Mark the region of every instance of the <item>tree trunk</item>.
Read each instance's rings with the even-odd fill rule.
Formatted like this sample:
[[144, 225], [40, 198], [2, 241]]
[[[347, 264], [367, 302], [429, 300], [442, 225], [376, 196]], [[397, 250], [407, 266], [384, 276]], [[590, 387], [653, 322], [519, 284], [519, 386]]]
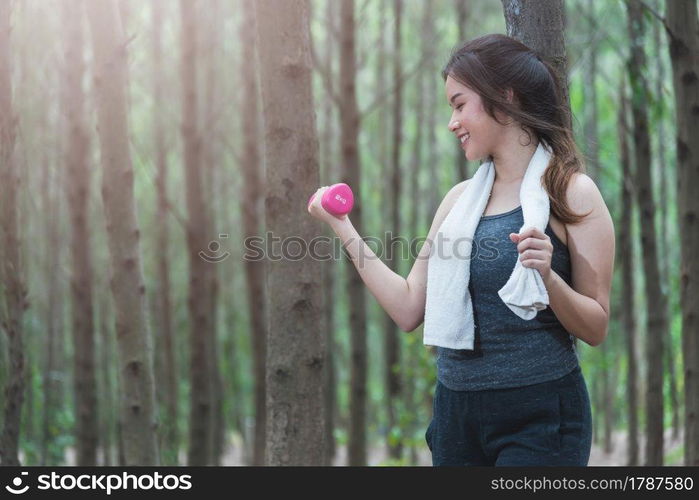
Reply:
[[[389, 85], [388, 79], [387, 34], [387, 16], [388, 2], [379, 2], [379, 25], [382, 29], [379, 30], [377, 42], [377, 65], [375, 69], [376, 75], [376, 93], [379, 94], [385, 90]], [[390, 128], [390, 115], [386, 112], [381, 112], [377, 118], [378, 125], [377, 136], [377, 141], [379, 150], [377, 156], [382, 169], [376, 178], [382, 190], [381, 199], [386, 201], [388, 198], [390, 177], [387, 173], [385, 167], [389, 166], [388, 135]], [[391, 102], [387, 98], [384, 103]]]
[[667, 297], [660, 285], [660, 275], [656, 244], [655, 213], [651, 174], [651, 153], [647, 111], [645, 103], [649, 102], [649, 93], [643, 72], [646, 65], [643, 46], [644, 32], [644, 21], [640, 3], [636, 0], [630, 0], [626, 3], [628, 10], [628, 31], [631, 44], [631, 54], [628, 64], [628, 73], [631, 81], [634, 148], [634, 157], [636, 168], [636, 189], [637, 201], [640, 211], [641, 246], [642, 250], [647, 316], [647, 343], [646, 347], [648, 387], [646, 401], [646, 442], [645, 465], [658, 466], [663, 464], [663, 360], [664, 340], [667, 334]]
[[672, 63], [676, 110], [678, 183], [678, 214], [681, 242], [681, 293], [682, 323], [682, 346], [684, 365], [685, 407], [685, 432], [684, 436], [685, 466], [699, 466], [699, 321], [697, 317], [699, 309], [699, 263], [694, 254], [699, 246], [699, 200], [693, 191], [699, 183], [699, 121], [697, 117], [699, 106], [699, 25], [696, 2], [679, 2], [668, 0], [666, 4], [668, 25], [670, 30], [670, 55]]
[[[425, 89], [426, 129], [425, 164], [428, 170], [428, 175], [431, 180], [428, 184], [427, 193], [428, 202], [422, 217], [423, 224], [429, 229], [437, 209], [441, 201], [440, 195], [442, 182], [444, 175], [437, 159], [437, 138], [436, 134], [437, 128], [436, 120], [438, 107], [437, 100], [444, 88], [437, 77], [426, 79]], [[429, 49], [431, 53], [425, 62], [425, 75], [431, 75], [440, 74], [435, 64], [438, 59], [435, 46], [435, 31], [434, 22], [427, 26], [425, 35], [430, 45]], [[454, 177], [457, 182], [461, 181], [458, 174], [448, 173], [449, 178]], [[427, 398], [431, 401], [432, 397], [428, 393]], [[463, 150], [458, 151], [463, 155]], [[424, 236], [428, 235], [425, 231]]]
[[601, 431], [602, 437], [602, 446], [605, 454], [609, 454], [612, 452], [613, 406], [609, 406], [610, 400], [610, 395], [613, 391], [613, 385], [611, 381], [612, 375], [612, 366], [613, 362], [609, 347], [610, 343], [606, 342], [600, 346], [603, 370], [599, 376], [600, 380], [601, 390], [600, 399], [602, 403], [598, 408], [602, 416], [602, 427]]
[[[586, 51], [587, 61], [587, 68], [583, 76], [584, 83], [582, 92], [585, 96], [584, 117], [584, 140], [587, 164], [586, 172], [601, 188], [598, 168], [599, 164], [597, 93], [595, 85], [597, 73], [597, 49], [593, 47]], [[600, 346], [601, 353], [605, 361], [605, 369], [602, 375], [602, 381], [604, 404], [600, 409], [603, 413], [604, 438], [603, 447], [605, 453], [611, 454], [613, 450], [613, 434], [615, 419], [615, 408], [613, 402], [616, 385], [613, 380], [617, 375], [615, 365], [612, 361], [616, 349], [607, 342]], [[594, 33], [596, 28], [592, 21], [594, 17], [594, 7], [592, 0], [588, 0], [586, 7], [580, 6], [581, 9], [587, 9], [587, 19], [588, 33]], [[612, 311], [613, 316], [616, 311]]]
[[[401, 234], [400, 205], [400, 200], [402, 192], [402, 175], [400, 161], [400, 151], [402, 139], [403, 101], [403, 87], [401, 74], [403, 66], [401, 58], [402, 22], [403, 0], [394, 0], [394, 37], [393, 76], [392, 83], [396, 83], [393, 104], [393, 127], [389, 206], [392, 234], [397, 238]], [[393, 319], [384, 312], [384, 361], [385, 401], [388, 419], [387, 424], [388, 428], [387, 439], [389, 457], [396, 459], [400, 459], [402, 455], [402, 438], [399, 427], [398, 406], [402, 390], [400, 372], [400, 340], [398, 336], [397, 327]], [[391, 245], [387, 245], [391, 250], [387, 263], [392, 271], [399, 272], [400, 255], [392, 254], [396, 249]]]
[[[221, 111], [220, 91], [216, 76], [220, 59], [222, 20], [220, 0], [209, 0], [206, 4], [206, 9], [202, 9], [202, 20], [206, 22], [207, 29], [199, 32], [201, 36], [197, 47], [198, 60], [203, 62], [204, 87], [204, 104], [197, 131], [207, 130], [207, 140], [201, 140], [202, 180], [204, 199], [211, 200], [207, 207], [208, 220], [206, 225], [213, 236], [216, 225], [216, 189], [217, 177], [220, 173], [220, 124], [219, 115]], [[218, 326], [217, 318], [219, 291], [218, 271], [219, 267], [212, 265], [208, 276], [207, 291], [209, 298], [210, 329], [207, 336], [209, 361], [208, 365], [212, 395], [211, 399], [212, 405], [211, 454], [210, 463], [216, 466], [220, 465], [225, 439], [225, 422], [223, 418], [223, 384], [219, 367]], [[216, 247], [209, 243], [209, 249], [215, 248], [220, 250], [220, 243], [215, 239]], [[224, 232], [222, 238], [227, 238], [228, 234]]]
[[[100, 384], [99, 388], [101, 399], [101, 417], [99, 421], [101, 438], [102, 456], [102, 465], [107, 466], [116, 465], [113, 456], [113, 445], [115, 438], [117, 420], [114, 416], [114, 404], [113, 365], [111, 353], [113, 352], [113, 337], [111, 329], [109, 301], [105, 292], [99, 300], [99, 323], [100, 341], [98, 345], [100, 361]], [[103, 287], [98, 285], [98, 289]]]
[[[350, 413], [348, 463], [351, 467], [366, 465], [366, 414], [367, 380], [366, 302], [363, 281], [354, 266], [346, 266], [350, 308], [349, 317], [351, 338], [350, 389]], [[361, 177], [358, 141], [359, 127], [359, 115], [356, 96], [356, 69], [354, 0], [342, 0], [341, 5], [340, 20], [340, 88], [339, 92], [341, 96], [339, 113], [341, 133], [341, 147], [342, 181], [351, 186], [357, 200], [361, 199]], [[360, 235], [363, 231], [361, 203], [356, 203], [352, 213], [352, 222]]]
[[625, 82], [621, 87], [619, 99], [620, 103], [618, 118], [618, 130], [620, 157], [622, 171], [621, 180], [621, 207], [618, 236], [621, 261], [622, 290], [621, 297], [621, 321], [622, 329], [625, 333], [627, 360], [627, 370], [626, 391], [628, 410], [628, 466], [639, 466], [638, 401], [638, 389], [637, 384], [638, 374], [637, 334], [634, 303], [635, 291], [635, 282], [632, 227], [634, 205], [633, 200], [633, 176], [630, 150], [628, 142], [627, 100], [625, 96]]
[[[599, 185], [600, 178], [599, 145], [597, 99], [597, 90], [595, 85], [597, 74], [597, 64], [598, 50], [594, 48], [591, 50], [587, 50], [588, 67], [583, 73], [584, 82], [583, 89], [585, 96], [585, 127], [584, 125], [585, 137], [586, 153], [588, 161], [586, 170], [589, 176]], [[594, 7], [593, 0], [587, 0], [588, 33], [595, 33], [598, 28], [597, 25], [592, 23], [592, 19], [594, 19]]]
[[12, 97], [10, 35], [10, 2], [0, 2], [0, 239], [3, 243], [0, 265], [0, 277], [4, 287], [3, 301], [1, 311], [0, 323], [7, 336], [9, 368], [4, 391], [3, 426], [0, 435], [0, 464], [5, 465], [19, 465], [18, 450], [21, 416], [26, 381], [22, 318], [25, 307], [26, 290], [23, 281], [23, 272], [21, 256], [21, 243], [18, 222], [18, 202], [19, 176], [15, 154], [15, 117], [13, 109]]
[[48, 155], [43, 164], [47, 166], [43, 174], [42, 185], [43, 210], [46, 215], [44, 229], [47, 240], [44, 271], [48, 279], [45, 296], [47, 304], [44, 319], [46, 330], [42, 383], [43, 400], [40, 463], [42, 465], [59, 465], [62, 461], [62, 446], [57, 442], [63, 431], [63, 425], [59, 416], [63, 411], [65, 392], [62, 380], [65, 376], [63, 364], [64, 357], [63, 332], [63, 308], [60, 303], [60, 298], [64, 296], [62, 283], [64, 282], [62, 270], [59, 264], [62, 260], [59, 222], [62, 214], [61, 205], [59, 197], [60, 189], [54, 186], [61, 181], [58, 174], [50, 175]]
[[[265, 124], [265, 149], [267, 188], [265, 203], [267, 230], [282, 242], [292, 237], [297, 241], [309, 241], [320, 232], [320, 224], [305, 213], [307, 198], [319, 184], [318, 143], [313, 102], [309, 37], [310, 33], [308, 2], [303, 0], [280, 2], [272, 0], [258, 0], [256, 4], [258, 59]], [[321, 268], [313, 259], [307, 257], [300, 259], [267, 259], [267, 284], [269, 307], [267, 366], [267, 464], [272, 465], [321, 465], [326, 463], [323, 394], [325, 370], [321, 282]]]
[[[415, 85], [415, 135], [413, 139], [413, 150], [410, 165], [410, 195], [411, 203], [407, 225], [411, 243], [408, 264], [410, 268], [414, 263], [418, 252], [413, 252], [412, 242], [418, 239], [420, 232], [419, 209], [422, 204], [417, 201], [422, 199], [420, 180], [420, 167], [425, 164], [423, 157], [423, 132], [425, 120], [424, 89], [425, 73], [421, 72], [416, 78]], [[404, 391], [403, 396], [406, 430], [408, 436], [414, 436], [418, 431], [419, 423], [417, 419], [418, 407], [416, 400], [416, 377], [418, 373], [415, 368], [419, 366], [419, 359], [421, 352], [424, 348], [422, 342], [417, 342], [414, 334], [406, 341], [406, 354], [404, 363], [401, 371], [404, 376]], [[421, 23], [421, 42], [420, 47], [421, 57], [425, 57], [432, 45], [431, 39], [433, 18], [433, 2], [424, 2]], [[414, 440], [408, 440], [409, 446], [409, 463], [413, 464], [417, 463], [417, 450]]]
[[[385, 99], [381, 106], [381, 111], [375, 119], [377, 123], [376, 141], [378, 150], [377, 152], [378, 164], [382, 167], [376, 171], [368, 170], [364, 173], [373, 184], [378, 186], [381, 191], [381, 206], [388, 202], [390, 190], [390, 176], [388, 170], [390, 164], [389, 137], [391, 129], [391, 116], [387, 109], [390, 99]], [[376, 74], [376, 81], [375, 92], [381, 95], [390, 84], [389, 45], [388, 38], [390, 34], [388, 27], [390, 3], [382, 0], [379, 4], [379, 24], [381, 28], [378, 33], [376, 42], [377, 48], [376, 66], [374, 70]], [[376, 420], [383, 409], [383, 401], [374, 403], [371, 398], [367, 398], [365, 403], [367, 415], [372, 415]], [[367, 318], [376, 315], [385, 318], [384, 313], [376, 302], [372, 300], [367, 305]], [[376, 222], [369, 218], [365, 221], [365, 226], [369, 232], [385, 232], [384, 221], [377, 221], [382, 225], [372, 226]], [[346, 270], [346, 276], [351, 276], [350, 272], [355, 270]], [[348, 262], [344, 262], [344, 266], [348, 266]]]
[[177, 426], [178, 416], [178, 405], [177, 370], [175, 352], [175, 334], [172, 323], [172, 307], [169, 256], [170, 241], [169, 234], [169, 212], [167, 188], [168, 174], [167, 151], [164, 132], [165, 128], [163, 117], [166, 112], [166, 103], [163, 76], [162, 24], [164, 19], [165, 1], [160, 0], [153, 2], [152, 9], [153, 89], [154, 107], [154, 145], [157, 171], [156, 178], [157, 201], [156, 214], [156, 258], [157, 280], [158, 284], [157, 295], [157, 343], [162, 354], [162, 376], [158, 385], [164, 394], [163, 445], [162, 456], [164, 465], [178, 465], [179, 434]]
[[567, 114], [566, 125], [572, 129], [572, 124], [569, 97], [567, 67], [567, 61], [564, 32], [566, 21], [563, 0], [502, 0], [508, 35], [519, 40], [532, 49], [551, 64], [560, 82], [562, 99]]
[[[256, 56], [254, 0], [244, 0], [244, 15], [240, 29], [243, 54], [241, 58], [240, 73], [243, 77], [242, 113], [243, 155], [241, 166], [243, 177], [241, 200], [241, 209], [245, 239], [259, 235], [261, 227], [261, 202], [264, 188], [261, 178], [262, 165], [258, 141], [260, 126], [260, 120], [258, 102], [258, 72]], [[267, 336], [264, 262], [250, 259], [245, 259], [245, 270], [250, 320], [250, 333], [253, 352], [253, 370], [255, 421], [252, 465], [265, 465], [266, 386], [265, 377], [266, 340]]]
[[136, 214], [133, 171], [129, 149], [126, 74], [127, 53], [116, 2], [112, 0], [93, 0], [87, 3], [95, 58], [95, 85], [98, 127], [103, 168], [102, 193], [113, 273], [111, 283], [116, 315], [116, 330], [119, 355], [119, 368], [121, 387], [120, 409], [125, 465], [157, 465], [159, 461], [157, 445], [151, 339], [146, 314], [147, 310], [140, 251], [140, 234]]
[[[462, 44], [466, 42], [467, 34], [467, 24], [469, 17], [471, 6], [470, 0], [454, 0], [457, 16], [457, 22], [459, 33], [458, 43]], [[469, 178], [469, 170], [468, 161], [461, 147], [454, 147], [454, 154], [456, 158], [457, 171], [456, 180], [457, 183]], [[426, 74], [430, 75], [433, 73], [427, 70]], [[430, 41], [427, 43], [432, 43], [431, 39], [425, 39]], [[436, 211], [437, 205], [435, 205], [435, 209], [432, 214]]]
[[[592, 389], [590, 394], [592, 399], [591, 404], [593, 408], [600, 408], [603, 406], [604, 402], [602, 397], [603, 393], [600, 389], [601, 381], [601, 377], [597, 376], [592, 379]], [[592, 430], [593, 444], [596, 446], [600, 446], [601, 437], [600, 436], [602, 426], [600, 422], [602, 416], [602, 412], [592, 411]]]
[[188, 0], [180, 0], [181, 26], [181, 59], [180, 66], [182, 85], [182, 138], [184, 145], [184, 161], [188, 218], [186, 231], [189, 262], [189, 291], [188, 300], [190, 324], [190, 375], [191, 379], [188, 464], [200, 466], [211, 464], [214, 424], [212, 394], [212, 381], [209, 368], [210, 358], [209, 342], [212, 326], [210, 295], [210, 275], [213, 271], [212, 263], [205, 259], [209, 245], [207, 239], [210, 235], [207, 208], [204, 197], [203, 175], [201, 171], [202, 143], [198, 128], [197, 83], [196, 14], [195, 3]]
[[66, 173], [64, 181], [70, 215], [71, 231], [70, 249], [72, 260], [72, 277], [71, 284], [74, 363], [73, 377], [75, 401], [76, 466], [93, 466], [97, 465], [98, 421], [95, 363], [95, 335], [93, 305], [92, 267], [89, 206], [91, 187], [91, 170], [88, 162], [89, 150], [89, 139], [85, 122], [84, 97], [82, 82], [85, 71], [83, 56], [84, 40], [80, 8], [83, 4], [65, 1], [61, 4], [65, 31], [65, 55], [63, 79], [63, 104], [66, 115]]
[[[669, 321], [667, 338], [668, 342], [664, 360], [669, 382], [669, 392], [672, 417], [672, 436], [673, 440], [677, 439], [680, 431], [680, 420], [679, 416], [680, 406], [677, 383], [676, 364], [677, 355], [672, 338], [672, 320], [676, 310], [676, 294], [670, 294], [671, 284], [670, 264], [679, 260], [674, 258], [673, 244], [668, 239], [670, 234], [668, 230], [674, 223], [670, 217], [671, 212], [669, 199], [677, 199], [674, 190], [670, 195], [669, 190], [673, 185], [669, 180], [672, 176], [674, 170], [671, 163], [666, 163], [666, 143], [665, 120], [660, 119], [656, 123], [658, 151], [656, 157], [654, 175], [660, 182], [659, 204], [660, 216], [659, 252], [661, 263], [662, 286], [668, 295]], [[662, 44], [660, 28], [662, 23], [653, 22], [653, 44], [655, 48], [657, 73], [655, 79], [655, 101], [658, 105], [658, 113], [664, 113], [664, 85], [666, 80], [664, 60], [661, 56], [661, 51], [665, 50]], [[657, 4], [662, 4], [662, 0], [658, 0]]]
[[[337, 263], [334, 258], [323, 263], [323, 278], [325, 298], [326, 344], [327, 374], [328, 378], [325, 389], [326, 435], [327, 458], [329, 464], [333, 464], [336, 453], [336, 442], [334, 434], [337, 411], [337, 402], [336, 351], [338, 347], [335, 341], [335, 288], [337, 280]], [[336, 134], [334, 110], [332, 98], [325, 93], [323, 104], [323, 121], [321, 137], [321, 154], [323, 154], [321, 164], [321, 184], [328, 185], [334, 184], [340, 176], [340, 167], [337, 162], [334, 147]], [[335, 6], [336, 2], [326, 2], [325, 21], [328, 28], [326, 34], [324, 60], [324, 67], [327, 74], [331, 74], [332, 61], [336, 56], [335, 32], [339, 31]], [[326, 228], [326, 233], [331, 233], [330, 237], [334, 236], [330, 228]]]

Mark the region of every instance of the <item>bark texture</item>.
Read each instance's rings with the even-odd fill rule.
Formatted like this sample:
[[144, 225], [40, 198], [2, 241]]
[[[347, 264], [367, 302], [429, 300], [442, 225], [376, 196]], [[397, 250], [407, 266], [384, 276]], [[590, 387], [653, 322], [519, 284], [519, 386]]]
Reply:
[[[265, 198], [266, 229], [282, 241], [309, 241], [320, 232], [320, 223], [311, 217], [304, 217], [308, 198], [319, 184], [318, 143], [313, 102], [309, 37], [309, 6], [306, 0], [290, 0], [282, 3], [272, 0], [258, 0], [256, 6], [258, 54], [265, 130], [265, 151], [267, 190]], [[293, 251], [283, 258], [267, 260], [267, 285], [269, 304], [267, 367], [267, 464], [272, 465], [319, 465], [326, 462], [323, 393], [325, 378], [324, 358], [325, 344], [321, 286], [321, 267], [310, 257], [292, 259]], [[273, 245], [279, 255], [279, 245]]]
[[681, 2], [667, 0], [666, 4], [670, 43], [670, 54], [672, 65], [675, 96], [677, 129], [676, 143], [678, 174], [678, 198], [681, 246], [681, 270], [680, 274], [682, 319], [682, 347], [684, 363], [685, 423], [684, 445], [685, 451], [685, 465], [699, 466], [699, 262], [694, 253], [699, 246], [699, 200], [694, 191], [699, 183], [699, 23], [696, 2], [689, 1]]
[[111, 288], [114, 300], [119, 367], [120, 393], [120, 423], [124, 465], [158, 465], [159, 459], [157, 447], [152, 347], [146, 314], [147, 308], [140, 249], [140, 231], [138, 226], [134, 196], [134, 176], [129, 147], [127, 111], [127, 56], [126, 41], [121, 25], [117, 3], [113, 0], [93, 0], [86, 3], [93, 44], [97, 117], [102, 166], [102, 196], [112, 268]]

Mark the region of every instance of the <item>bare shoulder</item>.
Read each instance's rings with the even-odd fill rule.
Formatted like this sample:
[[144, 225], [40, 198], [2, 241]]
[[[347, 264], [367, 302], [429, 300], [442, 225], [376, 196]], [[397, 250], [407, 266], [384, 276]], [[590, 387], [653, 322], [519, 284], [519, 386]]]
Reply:
[[582, 221], [576, 224], [566, 224], [556, 218], [552, 223], [554, 230], [558, 229], [565, 235], [561, 239], [566, 245], [570, 236], [571, 230], [583, 223], [588, 223], [591, 217], [597, 217], [601, 211], [606, 211], [607, 209], [601, 194], [595, 182], [586, 174], [579, 172], [575, 172], [572, 176], [569, 181], [566, 191], [566, 200], [570, 209], [576, 214], [580, 214], [585, 216]]
[[457, 192], [460, 194], [464, 190], [466, 186], [470, 181], [472, 179], [467, 179], [458, 183], [454, 186], [452, 187], [452, 191]]
[[445, 205], [449, 205], [449, 209], [453, 206], [465, 189], [470, 179], [465, 180], [460, 182], [453, 186], [447, 194], [444, 199]]
[[460, 182], [454, 186], [446, 193], [438, 207], [434, 216], [432, 225], [427, 238], [433, 238], [441, 224], [453, 207], [460, 196], [463, 192], [469, 180], [468, 178], [467, 180]]
[[573, 288], [582, 294], [596, 299], [607, 313], [609, 312], [609, 297], [614, 264], [615, 242], [613, 221], [602, 195], [594, 181], [588, 175], [577, 173], [572, 177], [567, 190], [567, 200], [570, 207], [575, 213], [586, 215], [578, 224], [566, 224], [568, 243], [571, 260]]
[[607, 210], [606, 205], [599, 189], [594, 181], [586, 174], [577, 171], [571, 178], [568, 185], [566, 194], [569, 207], [575, 212], [581, 214], [591, 213], [587, 217], [597, 217]]

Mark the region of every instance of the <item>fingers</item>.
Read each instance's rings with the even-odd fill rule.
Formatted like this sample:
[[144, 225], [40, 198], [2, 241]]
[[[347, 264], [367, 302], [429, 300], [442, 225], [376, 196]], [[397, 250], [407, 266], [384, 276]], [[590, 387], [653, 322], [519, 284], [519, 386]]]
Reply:
[[313, 215], [322, 213], [324, 210], [321, 203], [323, 192], [330, 186], [322, 186], [317, 189], [313, 196], [312, 201], [308, 205], [307, 210], [309, 214]]
[[543, 249], [553, 250], [553, 246], [550, 240], [549, 236], [544, 234], [542, 238], [533, 236], [518, 240], [517, 248], [518, 252], [522, 252], [528, 248], [544, 250]]
[[543, 273], [547, 271], [550, 266], [548, 265], [546, 261], [537, 259], [529, 259], [522, 261], [522, 266], [528, 268], [533, 268], [538, 270]]
[[515, 242], [519, 241], [517, 248], [522, 266], [539, 270], [543, 274], [548, 273], [550, 268], [553, 250], [553, 246], [548, 235], [534, 227], [530, 227], [521, 233], [518, 240], [514, 238]]
[[519, 256], [519, 260], [523, 262], [527, 260], [532, 260], [530, 259], [537, 260], [546, 261], [550, 258], [550, 254], [545, 250], [535, 250], [529, 249], [522, 252]]
[[533, 226], [527, 228], [519, 234], [520, 241], [529, 237], [542, 238], [546, 237], [545, 233]]
[[322, 200], [322, 196], [324, 192], [328, 187], [329, 186], [324, 186], [317, 189], [315, 197], [313, 201], [313, 204], [320, 207], [322, 206], [321, 202]]

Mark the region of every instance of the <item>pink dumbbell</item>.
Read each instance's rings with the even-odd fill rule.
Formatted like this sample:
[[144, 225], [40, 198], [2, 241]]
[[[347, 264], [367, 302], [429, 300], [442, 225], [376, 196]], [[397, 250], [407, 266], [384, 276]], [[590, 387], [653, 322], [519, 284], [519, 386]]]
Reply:
[[[341, 216], [347, 214], [352, 210], [354, 202], [354, 197], [351, 189], [346, 183], [339, 183], [330, 186], [324, 192], [321, 200], [321, 204], [325, 210], [335, 216]], [[310, 206], [315, 196], [315, 192], [309, 199], [308, 203]]]

